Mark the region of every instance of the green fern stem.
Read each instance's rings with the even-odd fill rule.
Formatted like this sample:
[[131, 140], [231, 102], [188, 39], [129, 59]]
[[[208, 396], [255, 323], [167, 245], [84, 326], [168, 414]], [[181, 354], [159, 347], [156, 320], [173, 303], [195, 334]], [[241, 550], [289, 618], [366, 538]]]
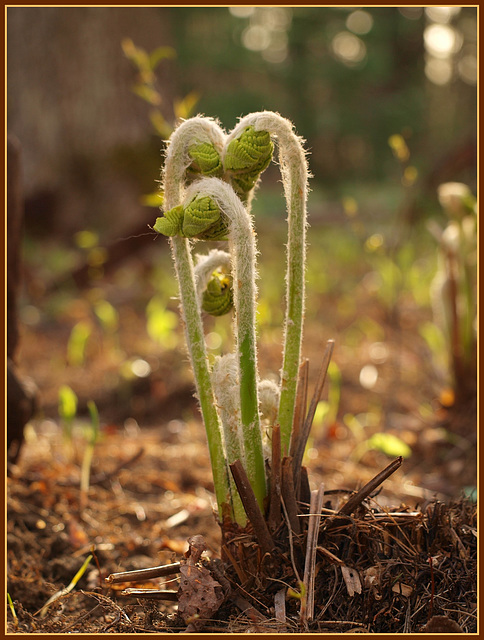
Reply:
[[199, 197], [208, 196], [214, 200], [227, 220], [229, 229], [229, 252], [232, 258], [233, 290], [235, 313], [235, 328], [239, 366], [240, 407], [245, 457], [246, 472], [259, 504], [263, 510], [266, 493], [266, 482], [258, 402], [257, 381], [256, 322], [256, 279], [255, 262], [256, 255], [255, 236], [251, 218], [231, 186], [217, 178], [202, 178], [187, 191], [187, 200], [196, 193]]
[[[179, 286], [181, 309], [185, 325], [185, 333], [194, 375], [199, 403], [206, 432], [213, 476], [215, 494], [221, 519], [233, 519], [233, 515], [228, 467], [225, 459], [221, 427], [216, 409], [207, 356], [202, 322], [196, 289], [193, 265], [190, 251], [189, 242], [186, 238], [175, 235], [170, 239]], [[224, 141], [224, 134], [215, 122], [207, 118], [197, 117], [183, 122], [173, 133], [168, 147], [163, 178], [165, 211], [181, 205], [184, 195], [183, 190], [185, 173], [192, 160], [188, 151], [195, 144], [205, 142], [213, 144], [215, 148], [221, 149]]]
[[279, 160], [288, 214], [288, 234], [286, 284], [286, 309], [284, 331], [283, 361], [281, 375], [281, 388], [278, 415], [281, 433], [281, 455], [287, 455], [291, 438], [299, 368], [304, 316], [305, 286], [306, 237], [307, 215], [306, 209], [308, 169], [302, 141], [294, 132], [292, 123], [278, 114], [271, 112], [258, 112], [242, 118], [230, 135], [227, 142], [230, 147], [231, 140], [241, 135], [251, 126], [256, 132], [265, 131], [275, 138], [279, 149]]

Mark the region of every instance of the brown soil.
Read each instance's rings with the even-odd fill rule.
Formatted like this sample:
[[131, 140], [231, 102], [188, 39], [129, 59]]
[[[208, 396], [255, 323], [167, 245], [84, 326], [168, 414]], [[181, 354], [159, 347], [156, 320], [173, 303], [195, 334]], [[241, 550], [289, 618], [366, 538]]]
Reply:
[[[72, 453], [63, 441], [60, 426], [52, 420], [39, 420], [27, 429], [27, 442], [8, 482], [8, 590], [15, 604], [18, 626], [9, 614], [8, 631], [21, 633], [108, 632], [179, 632], [187, 629], [173, 602], [143, 601], [118, 595], [124, 587], [178, 589], [178, 576], [136, 584], [105, 585], [104, 579], [111, 573], [171, 563], [182, 559], [190, 536], [202, 534], [208, 546], [206, 558], [220, 557], [221, 534], [214, 512], [211, 475], [203, 428], [196, 414], [183, 420], [172, 419], [155, 426], [140, 428], [133, 419], [120, 428], [106, 426], [96, 447], [88, 496], [82, 497], [79, 486], [80, 462], [85, 444], [78, 433]], [[457, 480], [469, 458], [444, 442], [424, 442], [384, 484], [380, 493], [357, 513], [330, 530], [321, 529], [318, 544], [360, 574], [363, 591], [350, 596], [336, 560], [318, 551], [316, 618], [307, 630], [391, 632], [418, 631], [434, 615], [447, 616], [469, 633], [476, 630], [476, 505], [468, 501], [451, 502], [449, 490], [458, 497]], [[203, 628], [204, 632], [269, 631], [301, 631], [299, 600], [287, 599], [287, 624], [274, 622], [274, 592], [282, 586], [298, 587], [289, 554], [287, 527], [279, 531], [279, 545], [284, 551], [277, 574], [271, 564], [262, 569], [259, 561], [249, 558], [254, 576], [236, 593], [245, 595], [241, 604], [229, 599]], [[323, 481], [328, 492], [325, 507], [335, 510], [353, 491], [371, 479], [390, 460], [382, 453], [368, 452], [360, 462], [350, 460], [351, 435], [339, 424], [333, 436], [313, 443], [309, 465], [310, 486], [314, 489]], [[75, 589], [50, 606], [44, 618], [38, 612], [53, 594], [69, 584], [90, 552], [95, 556]], [[233, 585], [242, 583], [229, 562], [225, 573]], [[385, 511], [410, 514], [399, 518], [380, 519]], [[448, 505], [443, 512], [438, 511], [442, 502]], [[187, 394], [186, 405], [193, 406]], [[303, 542], [296, 552], [302, 554]]]

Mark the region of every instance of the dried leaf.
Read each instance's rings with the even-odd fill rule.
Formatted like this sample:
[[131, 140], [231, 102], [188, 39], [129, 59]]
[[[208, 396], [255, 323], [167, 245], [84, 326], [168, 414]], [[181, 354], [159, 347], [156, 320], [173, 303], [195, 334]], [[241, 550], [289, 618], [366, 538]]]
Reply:
[[348, 593], [350, 597], [353, 597], [355, 593], [361, 594], [362, 588], [358, 572], [356, 570], [346, 566], [342, 564], [341, 569], [342, 575], [345, 582]]
[[178, 593], [178, 611], [184, 620], [186, 624], [191, 626], [195, 631], [199, 631], [204, 625], [207, 619], [211, 618], [219, 608], [224, 599], [224, 595], [222, 587], [219, 582], [213, 579], [209, 571], [204, 567], [185, 564], [180, 567], [180, 585]]
[[413, 589], [414, 588], [409, 585], [399, 582], [392, 586], [392, 590], [393, 592], [403, 596], [408, 597], [413, 593]]

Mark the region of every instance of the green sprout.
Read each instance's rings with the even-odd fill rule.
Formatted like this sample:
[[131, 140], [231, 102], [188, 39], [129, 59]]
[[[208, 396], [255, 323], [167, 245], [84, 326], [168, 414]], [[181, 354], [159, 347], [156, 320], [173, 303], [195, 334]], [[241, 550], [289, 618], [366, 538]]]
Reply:
[[87, 497], [89, 489], [90, 473], [94, 451], [94, 449], [99, 437], [100, 427], [100, 423], [98, 410], [94, 402], [90, 400], [87, 405], [90, 416], [90, 422], [89, 426], [86, 430], [85, 435], [87, 442], [84, 452], [81, 470], [81, 480], [80, 484], [81, 500], [81, 504], [85, 505], [87, 501]]
[[9, 593], [7, 591], [7, 599], [8, 603], [13, 619], [15, 628], [18, 629], [19, 624], [18, 619], [15, 608], [13, 602]]
[[93, 556], [89, 555], [83, 563], [81, 567], [76, 574], [68, 586], [58, 591], [49, 598], [48, 600], [35, 615], [40, 615], [41, 619], [46, 616], [48, 609], [52, 603], [71, 592], [75, 587], [86, 571], [89, 564]]
[[63, 385], [59, 388], [58, 395], [58, 411], [61, 421], [64, 439], [65, 442], [72, 444], [72, 426], [77, 413], [78, 399], [74, 391], [67, 385]]

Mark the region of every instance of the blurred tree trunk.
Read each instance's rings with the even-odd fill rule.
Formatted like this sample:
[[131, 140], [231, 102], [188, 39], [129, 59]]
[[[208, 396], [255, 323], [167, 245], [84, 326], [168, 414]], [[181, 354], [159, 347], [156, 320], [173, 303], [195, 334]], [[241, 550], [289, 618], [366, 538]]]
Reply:
[[9, 136], [7, 142], [7, 321], [7, 448], [10, 461], [15, 462], [18, 457], [23, 440], [23, 430], [26, 423], [33, 415], [36, 405], [36, 389], [34, 384], [23, 376], [15, 369], [14, 360], [19, 340], [17, 309], [21, 278], [21, 243], [23, 212], [23, 207], [21, 181], [21, 164], [20, 145], [16, 139]]
[[[113, 221], [130, 224], [139, 214], [138, 196], [145, 190], [152, 191], [159, 173], [161, 141], [154, 138], [148, 115], [150, 107], [131, 92], [137, 73], [122, 52], [121, 41], [127, 37], [148, 51], [171, 42], [170, 13], [154, 7], [8, 7], [7, 12], [7, 113], [9, 130], [16, 134], [23, 146], [24, 184], [27, 218], [38, 230], [71, 232], [95, 223], [109, 229]], [[163, 100], [161, 107], [170, 119], [176, 88], [174, 65], [168, 62], [159, 66]], [[153, 157], [154, 165], [147, 163]]]

